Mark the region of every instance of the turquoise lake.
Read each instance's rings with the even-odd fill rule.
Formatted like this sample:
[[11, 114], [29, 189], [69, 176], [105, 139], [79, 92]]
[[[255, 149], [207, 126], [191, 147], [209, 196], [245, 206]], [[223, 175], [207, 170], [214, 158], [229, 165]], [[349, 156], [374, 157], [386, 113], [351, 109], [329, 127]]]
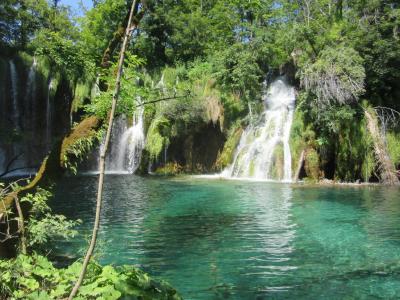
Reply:
[[[399, 188], [377, 187], [328, 187], [259, 182], [200, 179], [187, 177], [170, 179], [124, 175], [107, 175], [105, 181], [104, 202], [100, 238], [98, 245], [97, 258], [101, 263], [110, 263], [115, 265], [128, 264], [138, 266], [153, 276], [168, 281], [186, 299], [400, 299], [400, 192]], [[59, 244], [55, 251], [57, 255], [76, 256], [77, 251], [83, 254], [94, 217], [97, 176], [66, 177], [57, 188], [52, 204], [55, 211], [73, 219], [80, 218], [83, 222], [79, 229], [79, 235], [73, 240]]]

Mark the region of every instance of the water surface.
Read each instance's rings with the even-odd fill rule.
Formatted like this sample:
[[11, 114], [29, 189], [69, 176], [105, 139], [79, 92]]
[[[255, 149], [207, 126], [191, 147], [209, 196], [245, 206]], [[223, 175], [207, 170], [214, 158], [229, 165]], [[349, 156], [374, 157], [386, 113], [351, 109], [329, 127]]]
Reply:
[[[344, 188], [332, 187], [310, 187], [275, 183], [184, 178], [177, 179], [143, 178], [130, 175], [108, 175], [106, 179], [98, 258], [103, 263], [120, 264], [132, 264], [140, 267], [155, 277], [167, 280], [187, 299], [398, 299], [400, 292], [400, 190], [383, 187]], [[72, 241], [58, 245], [57, 254], [73, 256], [86, 246], [94, 216], [97, 176], [67, 178], [58, 186], [53, 204], [54, 209], [71, 218], [80, 218], [85, 222], [79, 227], [80, 235]]]

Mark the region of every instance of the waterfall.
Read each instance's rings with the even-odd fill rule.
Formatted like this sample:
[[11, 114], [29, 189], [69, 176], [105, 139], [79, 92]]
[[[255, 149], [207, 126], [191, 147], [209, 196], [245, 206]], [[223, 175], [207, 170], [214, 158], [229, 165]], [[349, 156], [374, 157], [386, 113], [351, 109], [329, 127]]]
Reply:
[[[12, 113], [12, 119], [14, 127], [17, 131], [21, 131], [20, 120], [20, 113], [18, 97], [18, 75], [14, 61], [10, 59], [9, 64], [10, 71], [11, 87]], [[17, 157], [12, 166], [15, 167], [17, 166], [20, 167], [21, 161], [19, 157], [23, 152], [20, 144], [14, 141], [12, 145], [12, 158]], [[7, 156], [3, 154], [3, 156], [0, 162], [0, 167], [5, 165]]]
[[[144, 124], [144, 106], [138, 106], [132, 116], [132, 125], [129, 127], [127, 126], [128, 122], [125, 116], [116, 117], [113, 127], [112, 136], [109, 151], [106, 160], [107, 160], [106, 169], [107, 173], [126, 173], [133, 174], [139, 166], [141, 158], [141, 155], [145, 145]], [[143, 103], [139, 97], [136, 103], [139, 105]], [[100, 147], [99, 151], [102, 151], [104, 145], [104, 140]]]
[[33, 59], [33, 62], [28, 74], [27, 89], [27, 98], [30, 98], [33, 94], [33, 97], [36, 93], [36, 73], [37, 61], [35, 56]]
[[[28, 75], [27, 81], [27, 85], [25, 99], [25, 108], [27, 111], [27, 116], [25, 117], [25, 128], [33, 128], [34, 130], [34, 124], [36, 124], [36, 109], [37, 111], [36, 102], [36, 71], [37, 61], [35, 57], [34, 56], [32, 65], [30, 68]], [[31, 116], [31, 118], [27, 117], [28, 116]]]
[[123, 133], [118, 146], [119, 150], [117, 159], [118, 169], [126, 169], [130, 173], [134, 173], [138, 167], [140, 162], [141, 154], [144, 147], [145, 140], [143, 122], [143, 118], [144, 108], [140, 106], [135, 112], [133, 116], [133, 124]]
[[52, 115], [51, 96], [51, 91], [53, 88], [53, 80], [54, 79], [50, 78], [48, 84], [47, 92], [46, 111], [46, 146], [48, 151], [51, 147], [52, 119]]
[[[259, 121], [248, 126], [242, 135], [238, 146], [235, 153], [232, 165], [223, 171], [222, 176], [272, 180], [277, 179], [287, 181], [291, 181], [292, 176], [291, 163], [291, 155], [289, 142], [291, 126], [292, 125], [295, 101], [295, 95], [294, 88], [287, 83], [286, 79], [283, 75], [272, 82], [263, 97], [265, 104], [265, 109]], [[280, 148], [277, 146], [282, 146], [283, 154], [283, 163], [282, 170], [278, 170], [277, 162]], [[283, 170], [283, 176], [277, 176], [278, 172]]]
[[18, 101], [18, 77], [15, 65], [12, 59], [9, 61], [10, 73], [11, 80], [12, 98], [12, 105], [13, 113], [12, 115], [14, 123], [16, 129], [20, 129], [19, 123], [20, 115]]

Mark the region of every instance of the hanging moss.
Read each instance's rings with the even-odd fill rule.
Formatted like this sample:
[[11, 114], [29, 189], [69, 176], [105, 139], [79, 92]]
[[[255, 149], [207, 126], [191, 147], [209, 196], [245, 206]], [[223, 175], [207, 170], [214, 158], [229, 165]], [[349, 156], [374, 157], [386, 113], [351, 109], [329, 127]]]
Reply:
[[374, 156], [372, 139], [367, 129], [367, 126], [364, 118], [358, 117], [356, 116], [355, 118], [342, 124], [336, 145], [336, 154], [335, 179], [342, 180], [349, 182], [360, 180], [368, 181], [372, 174], [376, 166]]
[[36, 56], [37, 65], [36, 69], [38, 73], [43, 74], [41, 75], [45, 78], [49, 78], [49, 77], [52, 72], [52, 67], [50, 61], [47, 57], [43, 56], [38, 56], [37, 58]]
[[394, 164], [397, 168], [400, 164], [400, 133], [392, 132], [388, 132], [386, 137], [387, 139], [387, 145], [389, 154], [391, 159]]
[[228, 134], [227, 140], [224, 145], [223, 151], [219, 154], [216, 163], [216, 168], [220, 170], [224, 169], [226, 167], [232, 162], [234, 154], [243, 132], [243, 128], [238, 123], [237, 125], [232, 127]]
[[319, 156], [316, 150], [312, 148], [309, 148], [306, 153], [305, 158], [305, 169], [307, 177], [312, 180], [318, 180], [320, 177], [320, 167]]
[[83, 82], [79, 81], [76, 85], [75, 87], [74, 94], [74, 98], [72, 104], [71, 111], [76, 112], [85, 104], [85, 100], [91, 98], [93, 82]]
[[299, 161], [302, 151], [303, 151], [309, 148], [315, 148], [315, 133], [310, 126], [306, 126], [304, 122], [304, 118], [303, 114], [300, 109], [296, 109], [294, 113], [293, 121], [291, 130], [290, 139], [289, 143], [290, 145], [292, 160], [292, 172], [295, 172], [297, 170]]
[[297, 164], [302, 151], [306, 148], [306, 146], [303, 135], [305, 126], [303, 121], [303, 117], [301, 111], [297, 108], [294, 113], [293, 121], [291, 131], [289, 143], [290, 145], [292, 160], [292, 169], [293, 173], [297, 168]]
[[150, 155], [150, 159], [153, 160], [157, 159], [163, 149], [169, 145], [169, 139], [171, 131], [170, 127], [170, 123], [168, 119], [162, 116], [163, 117], [156, 117], [151, 124], [148, 131], [146, 141], [146, 149]]
[[19, 53], [18, 51], [17, 57], [23, 64], [27, 66], [31, 66], [33, 62], [33, 56], [25, 52], [21, 51]]
[[97, 135], [97, 130], [100, 124], [100, 120], [94, 116], [92, 116], [85, 119], [77, 126], [73, 130], [63, 141], [61, 146], [60, 157], [59, 156], [61, 166], [66, 167], [69, 165], [70, 159], [71, 154], [76, 158], [80, 159], [88, 150], [89, 146], [92, 146], [92, 141]]

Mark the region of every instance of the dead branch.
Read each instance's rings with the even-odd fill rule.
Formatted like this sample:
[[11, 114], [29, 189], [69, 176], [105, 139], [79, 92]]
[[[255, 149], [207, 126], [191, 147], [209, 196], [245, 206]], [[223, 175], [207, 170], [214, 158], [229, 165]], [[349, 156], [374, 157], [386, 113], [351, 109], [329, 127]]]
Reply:
[[27, 249], [25, 231], [25, 226], [24, 222], [25, 222], [22, 209], [21, 208], [19, 200], [17, 195], [15, 193], [14, 200], [18, 215], [18, 231], [20, 235], [21, 245], [21, 253], [25, 255], [27, 254]]
[[375, 112], [380, 122], [380, 128], [383, 134], [387, 134], [386, 133], [388, 129], [397, 127], [400, 123], [400, 112], [388, 107], [376, 106], [378, 107], [374, 107]]
[[373, 141], [374, 153], [375, 153], [376, 161], [378, 165], [380, 181], [384, 184], [393, 185], [399, 184], [399, 180], [397, 177], [396, 171], [388, 153], [385, 138], [381, 133], [381, 129], [379, 129], [378, 118], [374, 113], [375, 111], [372, 113], [364, 109], [364, 113], [367, 123], [367, 127]]

